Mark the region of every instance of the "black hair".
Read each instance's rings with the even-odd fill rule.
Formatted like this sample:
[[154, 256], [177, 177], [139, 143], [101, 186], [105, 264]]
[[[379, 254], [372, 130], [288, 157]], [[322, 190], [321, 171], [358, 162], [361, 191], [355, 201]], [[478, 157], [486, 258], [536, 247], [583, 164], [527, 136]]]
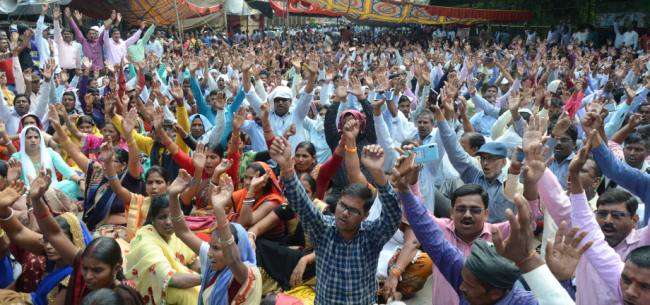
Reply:
[[[265, 174], [266, 172], [265, 168], [257, 162], [253, 162], [248, 165], [246, 169], [252, 169], [256, 171], [260, 176]], [[269, 179], [268, 179], [265, 186], [263, 187], [261, 192], [265, 194], [269, 192], [273, 186], [273, 182]]]
[[314, 159], [316, 156], [316, 151], [315, 147], [311, 142], [307, 141], [302, 141], [304, 142], [300, 142], [296, 147], [295, 153], [300, 148], [305, 149]]
[[432, 122], [435, 120], [434, 113], [428, 109], [423, 109], [422, 111], [418, 113], [416, 119], [422, 117], [420, 116], [426, 115], [430, 118]]
[[[116, 266], [122, 266], [123, 260], [121, 249], [119, 243], [113, 238], [101, 236], [95, 239], [86, 247], [82, 253], [82, 258], [89, 257], [96, 259], [114, 268]], [[117, 279], [121, 281], [126, 279], [121, 268], [120, 268], [116, 276]]]
[[[81, 115], [76, 121], [76, 125], [78, 128], [81, 124], [86, 123], [94, 126], [95, 124], [93, 118], [88, 115]], [[110, 124], [108, 123], [112, 124], [113, 123], [107, 122], [105, 123]]]
[[76, 96], [74, 92], [72, 91], [67, 91], [63, 93], [62, 97], [69, 96], [70, 96], [74, 99], [76, 100]]
[[0, 176], [4, 178], [6, 178], [8, 173], [8, 165], [6, 161], [2, 160], [0, 160]]
[[374, 195], [368, 186], [364, 184], [354, 183], [349, 185], [344, 188], [341, 194], [343, 196], [350, 196], [358, 198], [363, 201], [363, 207], [366, 214], [370, 209], [374, 201]]
[[208, 150], [213, 153], [218, 155], [219, 157], [223, 158], [224, 156], [225, 151], [222, 145], [218, 144], [208, 144]]
[[599, 207], [602, 205], [606, 205], [625, 204], [626, 209], [631, 216], [635, 215], [638, 207], [638, 203], [637, 199], [628, 192], [624, 190], [618, 188], [614, 188], [608, 190], [600, 195], [596, 203], [597, 207]]
[[454, 207], [457, 199], [464, 196], [473, 195], [480, 195], [484, 206], [484, 208], [488, 209], [489, 197], [488, 193], [478, 184], [466, 184], [453, 191], [451, 199], [451, 206]]
[[15, 101], [20, 98], [22, 98], [26, 99], [29, 104], [31, 104], [31, 102], [29, 98], [24, 94], [15, 94], [14, 98], [14, 102]]
[[163, 195], [159, 196], [155, 196], [151, 198], [151, 204], [144, 225], [152, 224], [154, 219], [157, 217], [161, 210], [169, 207], [169, 199], [167, 195]]
[[627, 138], [623, 141], [625, 145], [632, 144], [642, 144], [647, 149], [649, 149], [650, 143], [645, 139], [637, 132], [632, 132], [634, 133], [629, 134]]
[[650, 268], [650, 245], [645, 245], [647, 246], [642, 246], [637, 248], [630, 252], [626, 259], [626, 262], [629, 261], [635, 265], [642, 268]]
[[[236, 228], [234, 224], [230, 222], [229, 227], [230, 231], [234, 239], [234, 243], [237, 245], [239, 241], [238, 233]], [[218, 236], [218, 230], [214, 230], [212, 233], [213, 235]]]
[[398, 104], [399, 104], [405, 101], [409, 102], [410, 104], [411, 100], [407, 97], [409, 96], [403, 95], [399, 98], [397, 105]]
[[479, 133], [475, 132], [467, 132], [469, 133], [464, 133], [461, 138], [467, 138], [470, 146], [472, 149], [476, 149], [476, 150], [480, 149], [481, 146], [486, 143], [486, 141], [483, 135]]
[[311, 174], [304, 172], [306, 173], [299, 174], [298, 178], [300, 179], [298, 180], [305, 180], [309, 185], [312, 191], [312, 193], [315, 193], [317, 188], [317, 184], [313, 177], [312, 178]]
[[122, 164], [128, 163], [128, 152], [124, 149], [116, 147], [115, 149], [114, 147], [114, 153], [115, 159], [120, 163], [124, 163]]
[[574, 124], [570, 124], [566, 131], [566, 134], [571, 138], [574, 143], [577, 141], [578, 136], [578, 132], [576, 127]]
[[168, 182], [167, 174], [164, 168], [160, 166], [156, 165], [152, 166], [151, 166], [145, 175], [144, 180], [146, 182], [151, 174], [153, 173], [157, 173], [166, 181], [164, 182]]
[[65, 234], [68, 238], [68, 239], [72, 241], [74, 239], [73, 238], [70, 225], [69, 224], [65, 218], [61, 216], [57, 216], [56, 218], [55, 216], [55, 221], [56, 221], [60, 228]]
[[124, 301], [116, 292], [111, 289], [107, 288], [103, 288], [96, 290], [92, 291], [87, 295], [83, 299], [81, 305], [123, 305]]

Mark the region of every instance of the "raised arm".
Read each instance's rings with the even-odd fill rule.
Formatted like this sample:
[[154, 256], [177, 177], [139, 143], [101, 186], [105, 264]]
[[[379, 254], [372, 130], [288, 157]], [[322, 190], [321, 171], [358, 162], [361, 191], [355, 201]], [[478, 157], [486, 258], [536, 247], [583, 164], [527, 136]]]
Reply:
[[0, 226], [5, 231], [11, 242], [34, 254], [43, 255], [45, 251], [42, 241], [42, 235], [31, 230], [23, 225], [18, 218], [15, 211], [10, 207], [18, 200], [20, 199], [25, 190], [22, 180], [19, 179], [6, 187], [3, 191], [0, 192], [0, 220]]
[[58, 141], [61, 146], [68, 155], [80, 168], [85, 174], [91, 162], [91, 160], [83, 154], [78, 146], [73, 144], [67, 134], [62, 127], [60, 123], [60, 118], [57, 110], [54, 105], [50, 105], [50, 107], [48, 115], [50, 124], [54, 129], [58, 137]]
[[196, 182], [192, 180], [191, 176], [183, 169], [181, 169], [177, 177], [168, 188], [170, 204], [170, 212], [176, 236], [191, 249], [197, 254], [199, 254], [200, 248], [203, 241], [194, 234], [189, 228], [184, 220], [184, 216], [181, 210], [179, 200], [179, 194], [184, 191], [187, 187]]
[[[234, 187], [233, 183], [229, 176], [222, 176], [218, 187], [212, 187], [211, 194], [212, 204], [214, 208], [215, 221], [218, 235], [221, 242], [220, 245], [224, 255], [224, 259], [227, 265], [232, 271], [234, 279], [239, 283], [246, 283], [248, 279], [248, 268], [241, 260], [238, 248], [234, 241], [231, 231], [230, 225], [225, 213], [224, 206], [231, 200]], [[248, 239], [241, 240], [242, 236], [238, 236], [240, 240], [239, 243], [247, 243]]]
[[[107, 142], [103, 144], [102, 143], [99, 160], [102, 162], [105, 178], [108, 179], [110, 187], [116, 195], [118, 199], [126, 204], [131, 202], [132, 193], [127, 189], [123, 186], [117, 174], [112, 161], [114, 157], [113, 146], [108, 142]], [[129, 154], [129, 160], [131, 157]], [[129, 149], [130, 151], [133, 149]]]
[[318, 242], [325, 232], [326, 228], [325, 219], [321, 212], [317, 210], [314, 204], [312, 203], [298, 178], [295, 174], [293, 160], [291, 152], [291, 146], [286, 138], [280, 137], [276, 137], [269, 149], [269, 153], [274, 161], [281, 167], [281, 177], [284, 184], [284, 188], [283, 193], [287, 200], [290, 207], [299, 215], [302, 222], [314, 243]]
[[34, 215], [37, 215], [36, 219], [40, 229], [43, 233], [44, 237], [58, 253], [65, 264], [72, 264], [74, 259], [80, 250], [66, 235], [61, 229], [50, 212], [48, 207], [45, 203], [43, 196], [49, 187], [52, 180], [52, 173], [48, 171], [47, 173], [42, 171], [36, 179], [31, 182], [29, 196], [33, 205], [34, 211]]

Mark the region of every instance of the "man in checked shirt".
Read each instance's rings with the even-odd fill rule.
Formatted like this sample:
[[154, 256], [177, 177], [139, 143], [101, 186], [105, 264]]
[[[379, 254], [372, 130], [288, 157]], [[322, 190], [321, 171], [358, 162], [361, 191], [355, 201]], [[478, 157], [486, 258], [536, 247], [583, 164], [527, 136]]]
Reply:
[[[364, 166], [371, 174], [382, 205], [381, 217], [373, 221], [365, 221], [373, 201], [373, 193], [366, 185], [352, 184], [345, 188], [337, 205], [333, 216], [324, 216], [312, 203], [295, 173], [290, 145], [286, 139], [277, 136], [270, 148], [270, 155], [280, 167], [285, 196], [290, 207], [299, 215], [303, 226], [315, 246], [316, 260], [316, 275], [317, 281], [315, 305], [334, 305], [343, 304], [370, 305], [376, 303], [377, 283], [375, 277], [379, 253], [385, 243], [391, 238], [398, 228], [402, 213], [396, 195], [383, 172], [384, 156], [383, 150], [377, 145], [365, 146], [361, 159]], [[351, 149], [345, 153], [356, 153], [355, 149]]]

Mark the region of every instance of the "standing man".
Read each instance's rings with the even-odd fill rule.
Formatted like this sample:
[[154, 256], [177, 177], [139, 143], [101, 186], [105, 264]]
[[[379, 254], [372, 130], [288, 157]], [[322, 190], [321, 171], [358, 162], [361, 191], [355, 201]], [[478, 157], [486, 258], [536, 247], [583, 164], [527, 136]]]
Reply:
[[373, 221], [365, 221], [374, 199], [373, 193], [367, 185], [353, 184], [344, 189], [335, 209], [334, 216], [326, 216], [319, 212], [310, 200], [295, 173], [289, 142], [281, 137], [276, 137], [270, 149], [270, 155], [281, 168], [281, 175], [284, 186], [284, 195], [287, 199], [290, 207], [299, 215], [305, 229], [315, 246], [317, 283], [315, 305], [357, 304], [368, 305], [376, 303], [377, 282], [375, 276], [379, 254], [383, 246], [396, 232], [402, 215], [396, 195], [383, 172], [384, 152], [378, 145], [365, 146], [361, 160], [364, 166], [371, 174], [380, 199], [382, 203], [382, 211], [380, 217]]

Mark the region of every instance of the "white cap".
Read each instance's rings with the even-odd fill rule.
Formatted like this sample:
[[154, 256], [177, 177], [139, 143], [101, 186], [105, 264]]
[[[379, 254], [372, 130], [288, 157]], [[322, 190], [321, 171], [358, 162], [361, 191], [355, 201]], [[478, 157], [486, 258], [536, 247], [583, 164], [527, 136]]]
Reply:
[[551, 82], [550, 82], [547, 87], [547, 91], [551, 92], [551, 93], [555, 94], [558, 88], [562, 82], [560, 81], [562, 80], [555, 80]]
[[93, 26], [89, 29], [92, 30], [93, 30], [99, 33], [100, 31], [100, 27], [98, 26]]
[[504, 77], [501, 82], [501, 85], [505, 85], [509, 84], [509, 83], [508, 79]]
[[269, 101], [272, 102], [277, 98], [281, 98], [290, 99], [292, 98], [292, 93], [291, 88], [290, 88], [286, 86], [277, 86], [269, 93], [268, 98]]

